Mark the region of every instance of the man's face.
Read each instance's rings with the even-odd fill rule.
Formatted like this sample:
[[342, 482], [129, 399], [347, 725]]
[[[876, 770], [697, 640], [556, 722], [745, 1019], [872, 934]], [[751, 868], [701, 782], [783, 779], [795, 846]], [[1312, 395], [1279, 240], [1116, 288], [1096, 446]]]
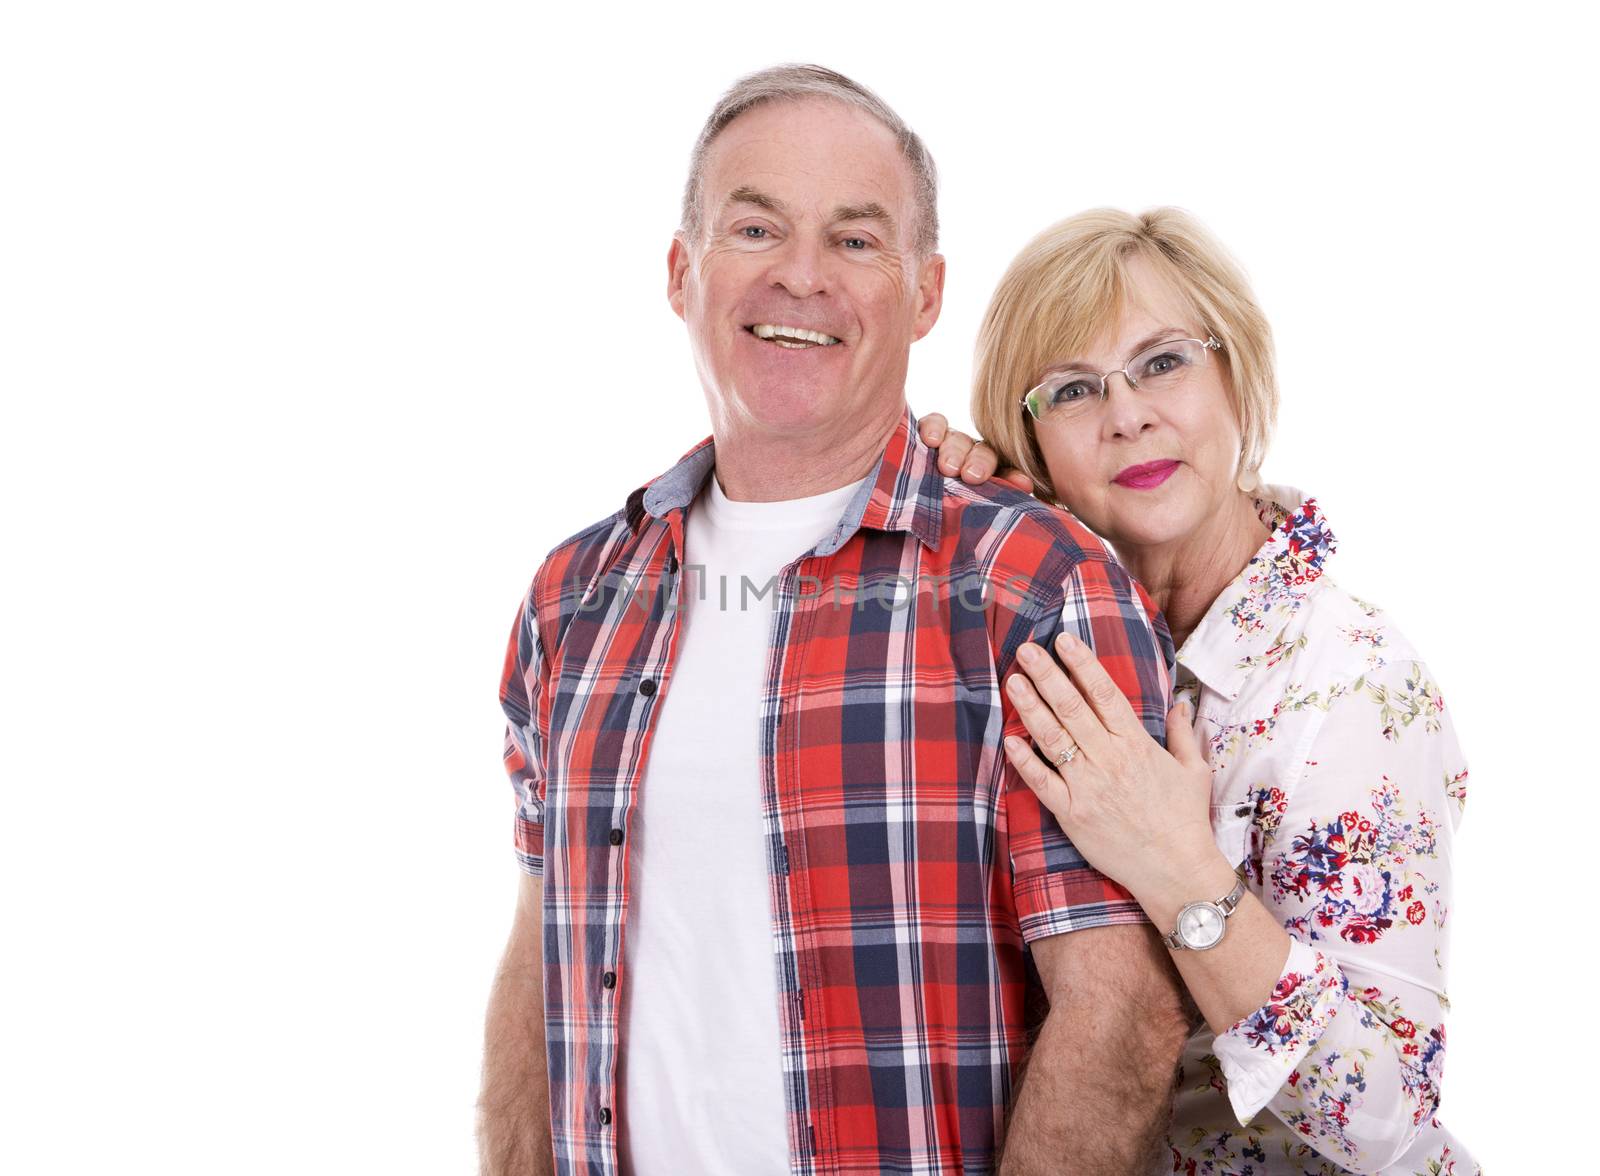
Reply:
[[719, 436], [753, 432], [804, 439], [874, 422], [902, 404], [910, 344], [930, 330], [940, 311], [944, 266], [939, 255], [918, 261], [912, 248], [917, 221], [911, 174], [890, 130], [860, 111], [834, 101], [772, 102], [741, 115], [720, 134], [707, 153], [702, 186], [702, 228], [698, 241], [675, 239], [669, 257], [669, 302], [688, 326], [695, 360]]

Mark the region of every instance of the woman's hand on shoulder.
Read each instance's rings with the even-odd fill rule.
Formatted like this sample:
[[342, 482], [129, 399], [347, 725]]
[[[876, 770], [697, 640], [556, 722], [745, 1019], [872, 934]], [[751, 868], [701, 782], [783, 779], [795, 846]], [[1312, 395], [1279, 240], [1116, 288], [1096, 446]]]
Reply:
[[1123, 885], [1148, 907], [1160, 903], [1174, 887], [1181, 889], [1198, 868], [1219, 858], [1210, 827], [1210, 772], [1192, 727], [1193, 716], [1182, 703], [1167, 713], [1168, 747], [1151, 738], [1123, 694], [1086, 644], [1065, 632], [1055, 642], [1067, 672], [1032, 642], [1018, 650], [1018, 672], [1007, 678], [1006, 690], [1043, 758], [1023, 739], [1010, 735], [1004, 740], [1006, 756], [1092, 866]]
[[930, 413], [920, 419], [917, 430], [923, 442], [936, 450], [939, 468], [946, 476], [957, 477], [971, 485], [981, 484], [993, 477], [1031, 494], [1033, 490], [1031, 479], [1019, 469], [1008, 467], [995, 472], [1000, 460], [993, 447], [958, 430], [951, 430], [942, 414]]

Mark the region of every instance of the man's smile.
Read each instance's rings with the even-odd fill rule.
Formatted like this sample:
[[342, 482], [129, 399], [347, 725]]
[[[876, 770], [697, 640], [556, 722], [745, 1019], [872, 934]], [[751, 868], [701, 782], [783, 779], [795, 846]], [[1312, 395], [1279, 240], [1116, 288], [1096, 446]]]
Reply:
[[760, 323], [746, 328], [759, 338], [789, 349], [805, 349], [818, 346], [831, 346], [841, 342], [838, 338], [821, 332], [790, 325]]

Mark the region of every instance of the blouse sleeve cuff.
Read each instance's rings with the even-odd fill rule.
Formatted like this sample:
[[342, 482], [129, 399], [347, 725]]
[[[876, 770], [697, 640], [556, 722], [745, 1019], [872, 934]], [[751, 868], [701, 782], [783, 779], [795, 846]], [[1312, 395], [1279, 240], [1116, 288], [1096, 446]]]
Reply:
[[1342, 999], [1348, 983], [1335, 961], [1298, 940], [1292, 940], [1288, 956], [1269, 1001], [1215, 1038], [1214, 1047], [1226, 1081], [1229, 1099], [1239, 1124], [1245, 1127], [1287, 1082], [1297, 1082], [1296, 1066], [1321, 1037]]

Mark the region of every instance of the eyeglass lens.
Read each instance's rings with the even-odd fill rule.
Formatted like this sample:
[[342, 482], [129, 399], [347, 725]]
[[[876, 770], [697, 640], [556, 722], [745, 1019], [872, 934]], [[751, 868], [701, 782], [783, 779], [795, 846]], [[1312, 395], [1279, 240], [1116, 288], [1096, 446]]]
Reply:
[[[1170, 390], [1180, 386], [1198, 363], [1202, 361], [1205, 349], [1203, 344], [1193, 340], [1176, 340], [1155, 345], [1141, 352], [1130, 361], [1123, 373], [1134, 387], [1151, 392]], [[1106, 395], [1106, 377], [1094, 372], [1073, 371], [1064, 373], [1031, 391], [1027, 399], [1028, 406], [1035, 416], [1076, 416], [1100, 403]]]

